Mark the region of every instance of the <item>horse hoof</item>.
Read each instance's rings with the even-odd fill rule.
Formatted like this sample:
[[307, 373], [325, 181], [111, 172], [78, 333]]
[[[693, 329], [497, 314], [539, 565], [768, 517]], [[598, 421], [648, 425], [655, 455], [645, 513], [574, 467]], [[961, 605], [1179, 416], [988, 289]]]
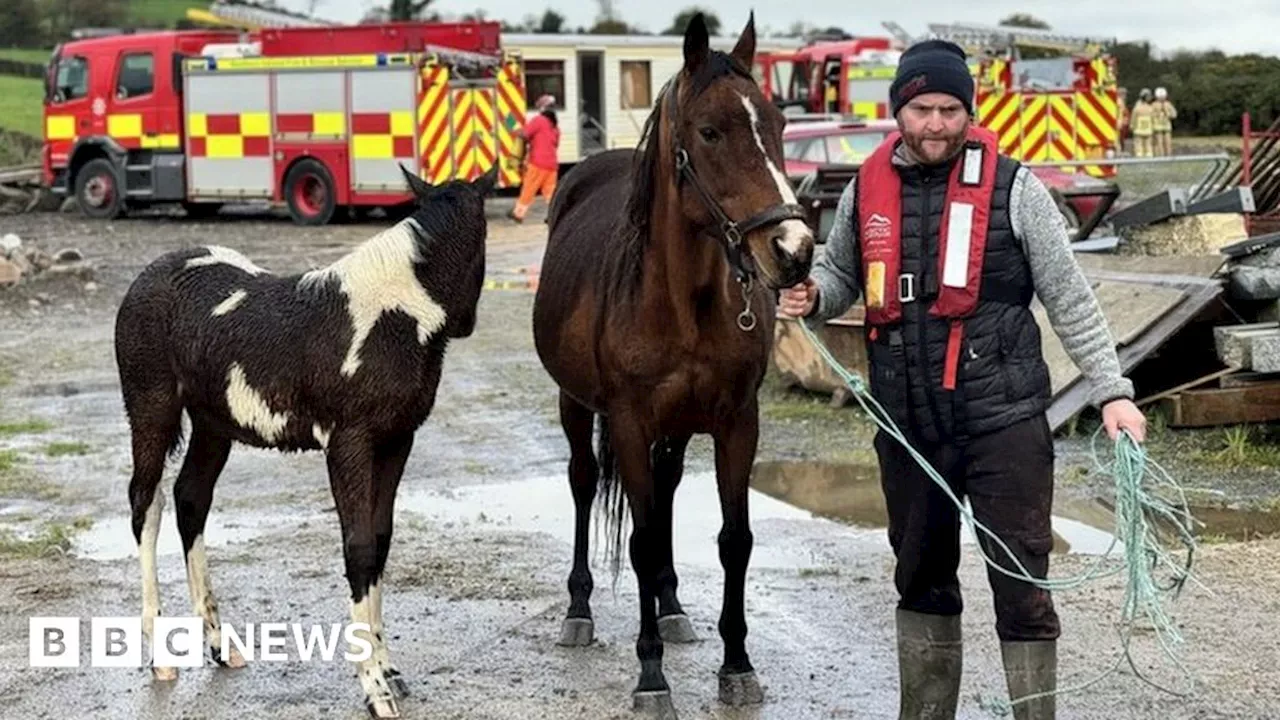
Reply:
[[393, 698], [383, 698], [376, 700], [366, 698], [366, 706], [371, 717], [380, 719], [389, 718], [397, 718], [401, 717], [397, 704]]
[[221, 654], [220, 649], [216, 648], [210, 648], [212, 658], [219, 666], [234, 669], [238, 669], [246, 667], [246, 662], [238, 650], [233, 647], [229, 648], [228, 658], [224, 659]]
[[162, 682], [171, 682], [178, 680], [178, 669], [175, 667], [153, 667], [152, 672], [154, 680]]
[[633, 710], [651, 720], [679, 720], [669, 690], [660, 690], [658, 691], [637, 691], [633, 693]]
[[407, 683], [398, 670], [392, 669], [386, 672], [385, 676], [393, 694], [398, 700], [409, 696], [410, 694]]
[[594, 640], [594, 624], [592, 619], [586, 618], [566, 618], [562, 625], [561, 635], [557, 643], [561, 646], [590, 646]]
[[698, 642], [698, 637], [687, 614], [679, 613], [658, 618], [658, 627], [661, 640], [665, 643], [676, 643], [681, 644]]
[[762, 688], [754, 671], [739, 673], [719, 673], [719, 700], [726, 705], [735, 706], [741, 706], [759, 704], [763, 702], [764, 696]]

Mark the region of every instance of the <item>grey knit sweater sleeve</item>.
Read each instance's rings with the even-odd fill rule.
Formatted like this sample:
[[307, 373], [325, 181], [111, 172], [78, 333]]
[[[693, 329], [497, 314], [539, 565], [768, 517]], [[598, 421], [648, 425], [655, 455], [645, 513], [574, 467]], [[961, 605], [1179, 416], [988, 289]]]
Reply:
[[814, 264], [810, 274], [818, 288], [818, 303], [807, 320], [811, 327], [817, 327], [827, 320], [842, 315], [862, 296], [859, 244], [853, 220], [854, 201], [856, 196], [856, 177], [848, 183], [838, 203], [834, 220], [825, 243], [825, 248]]
[[[1044, 306], [1051, 326], [1070, 358], [1090, 384], [1090, 402], [1096, 407], [1106, 401], [1120, 397], [1133, 398], [1132, 382], [1123, 376], [1112, 337], [1098, 303], [1069, 246], [1069, 236], [1063, 218], [1047, 187], [1025, 166], [1016, 175], [1010, 198], [1010, 220], [1029, 262], [1037, 297]], [[856, 177], [846, 187], [838, 203], [836, 215], [822, 254], [814, 264], [811, 275], [818, 287], [818, 302], [807, 321], [814, 329], [827, 320], [841, 315], [860, 299], [862, 288], [858, 239], [853, 217]]]
[[1134, 389], [1131, 381], [1123, 376], [1112, 336], [1098, 302], [1069, 245], [1070, 240], [1063, 216], [1045, 185], [1028, 168], [1022, 167], [1016, 175], [1010, 198], [1010, 215], [1015, 235], [1020, 239], [1029, 262], [1037, 297], [1044, 306], [1050, 323], [1068, 355], [1090, 384], [1089, 402], [1096, 407], [1112, 399], [1133, 397]]

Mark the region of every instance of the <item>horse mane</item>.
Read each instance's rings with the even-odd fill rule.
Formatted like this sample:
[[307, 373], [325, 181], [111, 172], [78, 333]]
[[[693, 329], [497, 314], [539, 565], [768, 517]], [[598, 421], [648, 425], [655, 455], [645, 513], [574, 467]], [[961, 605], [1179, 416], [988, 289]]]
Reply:
[[[618, 243], [609, 268], [606, 286], [610, 292], [628, 296], [639, 286], [642, 275], [644, 253], [651, 236], [651, 219], [661, 153], [674, 153], [674, 146], [662, 146], [657, 140], [657, 130], [665, 118], [668, 95], [676, 91], [680, 71], [666, 83], [656, 97], [653, 111], [646, 120], [635, 152], [630, 181], [630, 192], [615, 228]], [[720, 78], [735, 74], [754, 81], [750, 71], [729, 54], [712, 49], [707, 59], [689, 79], [687, 101], [696, 99]]]

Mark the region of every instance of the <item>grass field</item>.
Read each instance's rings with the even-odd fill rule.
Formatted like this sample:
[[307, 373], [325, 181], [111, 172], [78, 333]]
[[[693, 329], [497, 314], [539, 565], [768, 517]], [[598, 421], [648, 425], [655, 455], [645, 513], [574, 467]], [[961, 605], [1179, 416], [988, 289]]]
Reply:
[[42, 137], [42, 118], [43, 86], [39, 79], [21, 78], [0, 75], [0, 126], [7, 130], [21, 132], [37, 138]]

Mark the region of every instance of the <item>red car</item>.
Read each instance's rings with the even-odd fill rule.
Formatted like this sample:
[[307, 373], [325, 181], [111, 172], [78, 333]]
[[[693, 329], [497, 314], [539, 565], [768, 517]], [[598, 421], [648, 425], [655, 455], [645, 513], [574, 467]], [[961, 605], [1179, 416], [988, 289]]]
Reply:
[[[783, 132], [783, 149], [786, 176], [796, 184], [805, 176], [826, 165], [858, 165], [876, 149], [897, 126], [894, 120], [872, 120], [868, 121], [792, 121]], [[1106, 182], [1081, 173], [1068, 173], [1053, 167], [1036, 167], [1031, 170], [1051, 191], [1086, 188], [1102, 190], [1110, 185]], [[1101, 194], [1066, 197], [1054, 192], [1070, 228], [1077, 228], [1098, 209], [1103, 200]]]

